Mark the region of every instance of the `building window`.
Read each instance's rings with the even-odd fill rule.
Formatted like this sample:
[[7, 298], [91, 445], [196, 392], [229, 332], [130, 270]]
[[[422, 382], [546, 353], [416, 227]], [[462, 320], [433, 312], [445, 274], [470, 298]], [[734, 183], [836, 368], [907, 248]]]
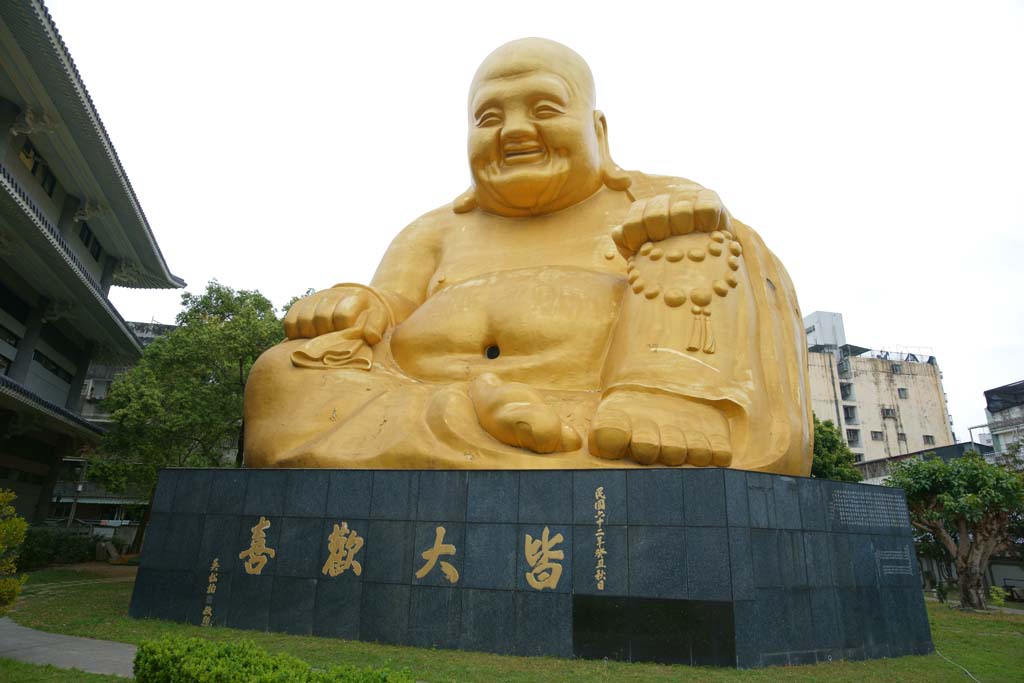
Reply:
[[898, 441], [905, 442], [907, 441], [906, 434], [901, 432], [897, 434], [897, 437]]
[[896, 409], [891, 407], [881, 407], [881, 416], [884, 420], [884, 418], [896, 418]]
[[880, 431], [871, 431], [871, 437], [872, 441], [884, 441], [884, 432]]
[[11, 366], [13, 361], [5, 356], [0, 355], [0, 375], [6, 376]]
[[57, 183], [56, 178], [48, 167], [44, 167], [40, 181], [40, 183], [47, 195], [52, 197]]
[[4, 342], [11, 346], [16, 348], [20, 340], [19, 336], [4, 325], [0, 324], [0, 341]]
[[853, 400], [853, 384], [846, 382], [840, 382], [840, 392], [842, 400]]
[[72, 375], [51, 359], [37, 350], [33, 355], [34, 360], [41, 366], [64, 382], [70, 384], [72, 381]]
[[890, 368], [892, 374], [901, 374], [902, 371], [901, 364], [897, 363], [891, 363]]
[[855, 406], [843, 406], [843, 412], [844, 420], [848, 423], [855, 423], [857, 420], [857, 412]]
[[89, 225], [84, 221], [80, 223], [79, 234], [79, 239], [88, 250], [94, 259], [99, 262], [102, 251], [101, 244], [92, 231]]
[[813, 325], [807, 328], [806, 327], [805, 333], [808, 335], [812, 334], [815, 330], [815, 326]]
[[933, 435], [923, 435], [923, 439], [924, 445], [935, 445], [935, 439]]
[[847, 429], [846, 432], [847, 440], [850, 447], [855, 447], [860, 445], [860, 441], [859, 430], [853, 429]]
[[858, 463], [863, 462], [864, 457], [862, 453], [854, 453], [854, 457], [855, 463]]
[[900, 399], [907, 399], [909, 396], [909, 390], [906, 388], [901, 388], [903, 387], [899, 388], [898, 389], [898, 395]]

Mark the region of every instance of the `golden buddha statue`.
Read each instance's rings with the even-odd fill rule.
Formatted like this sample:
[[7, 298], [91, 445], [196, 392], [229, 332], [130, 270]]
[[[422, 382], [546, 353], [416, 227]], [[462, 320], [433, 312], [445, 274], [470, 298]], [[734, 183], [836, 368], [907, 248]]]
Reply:
[[473, 185], [453, 201], [417, 219], [393, 240], [369, 286], [344, 282], [295, 302], [283, 321], [288, 340], [264, 353], [252, 369], [245, 394], [245, 463], [251, 467], [556, 469], [638, 466], [714, 466], [808, 475], [811, 463], [811, 422], [805, 337], [796, 295], [785, 269], [753, 230], [733, 218], [715, 193], [689, 180], [624, 171], [610, 159], [606, 117], [596, 109], [593, 78], [583, 58], [559, 43], [532, 37], [503, 45], [486, 58], [474, 76], [469, 95], [469, 161]]

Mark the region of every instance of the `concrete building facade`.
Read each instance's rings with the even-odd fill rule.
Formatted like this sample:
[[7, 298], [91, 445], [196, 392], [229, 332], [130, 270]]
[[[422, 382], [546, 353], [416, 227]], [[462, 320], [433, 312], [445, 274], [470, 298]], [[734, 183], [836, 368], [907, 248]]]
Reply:
[[37, 521], [46, 517], [62, 460], [98, 438], [104, 430], [81, 417], [81, 399], [87, 370], [92, 360], [127, 365], [139, 357], [142, 346], [108, 299], [110, 287], [177, 288], [185, 283], [170, 272], [88, 92], [45, 6], [38, 0], [0, 3], [0, 487], [16, 491], [18, 513]]
[[859, 462], [891, 457], [933, 447], [949, 446], [954, 440], [939, 368], [935, 356], [901, 352], [879, 351], [846, 343], [841, 314], [816, 311], [804, 319], [809, 341], [809, 366], [812, 409], [819, 420], [831, 420], [840, 430]]
[[1002, 455], [1013, 445], [1024, 441], [1024, 380], [985, 391], [987, 425], [992, 441], [994, 455]]

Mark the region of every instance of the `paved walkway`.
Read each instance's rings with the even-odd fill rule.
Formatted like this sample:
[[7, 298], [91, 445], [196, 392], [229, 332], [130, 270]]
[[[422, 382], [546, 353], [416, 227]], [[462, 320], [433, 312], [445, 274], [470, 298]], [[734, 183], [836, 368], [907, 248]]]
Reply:
[[129, 678], [133, 676], [133, 664], [136, 646], [128, 644], [48, 633], [20, 626], [8, 618], [1, 618], [0, 623], [0, 657], [38, 664], [50, 664], [60, 668], [75, 669], [93, 673], [110, 674]]

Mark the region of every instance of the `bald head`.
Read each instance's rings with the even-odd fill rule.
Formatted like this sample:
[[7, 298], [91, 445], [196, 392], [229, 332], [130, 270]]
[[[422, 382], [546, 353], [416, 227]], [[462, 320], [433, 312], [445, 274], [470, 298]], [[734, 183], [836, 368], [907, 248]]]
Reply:
[[591, 109], [595, 108], [595, 88], [592, 74], [588, 66], [581, 56], [566, 46], [551, 40], [540, 38], [523, 38], [502, 45], [485, 58], [475, 73], [470, 90], [470, 102], [482, 83], [490, 80], [507, 78], [539, 71], [544, 71], [555, 75], [564, 80], [574, 96], [579, 98]]

